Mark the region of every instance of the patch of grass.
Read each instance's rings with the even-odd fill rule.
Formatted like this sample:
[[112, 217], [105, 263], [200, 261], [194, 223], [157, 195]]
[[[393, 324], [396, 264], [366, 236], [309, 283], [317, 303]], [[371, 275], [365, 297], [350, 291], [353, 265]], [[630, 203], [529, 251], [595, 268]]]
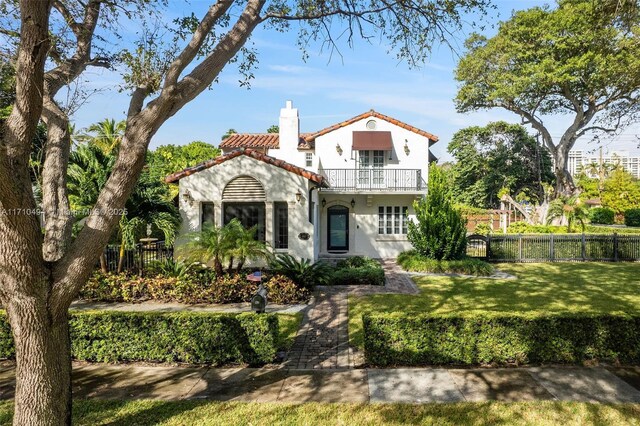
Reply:
[[303, 315], [301, 312], [293, 314], [278, 314], [279, 326], [278, 349], [283, 350], [289, 350], [293, 344], [296, 335], [302, 321]]
[[495, 267], [492, 265], [479, 259], [467, 258], [460, 260], [439, 260], [425, 258], [413, 250], [401, 253], [396, 260], [400, 266], [407, 271], [416, 272], [441, 273], [449, 273], [480, 276], [491, 276], [495, 271]]
[[[74, 425], [84, 425], [129, 424], [138, 426], [153, 425], [226, 425], [249, 424], [290, 425], [399, 425], [403, 424], [428, 425], [468, 425], [491, 424], [546, 425], [582, 425], [586, 424], [607, 425], [640, 425], [640, 404], [604, 404], [548, 401], [513, 403], [492, 402], [441, 404], [434, 403], [418, 405], [406, 404], [334, 404], [312, 403], [300, 404], [193, 401], [115, 401], [81, 400], [74, 403]], [[11, 402], [0, 402], [0, 424], [10, 424]]]
[[634, 263], [545, 263], [541, 264], [499, 264], [496, 268], [519, 278], [510, 280], [464, 277], [413, 277], [421, 292], [417, 295], [388, 295], [384, 294], [358, 297], [349, 296], [349, 331], [352, 344], [363, 347], [362, 324], [362, 314], [366, 312], [410, 312], [430, 314], [454, 314], [464, 316], [471, 316], [486, 312], [523, 313], [564, 313], [571, 312], [640, 314], [640, 283], [637, 278], [639, 266]]

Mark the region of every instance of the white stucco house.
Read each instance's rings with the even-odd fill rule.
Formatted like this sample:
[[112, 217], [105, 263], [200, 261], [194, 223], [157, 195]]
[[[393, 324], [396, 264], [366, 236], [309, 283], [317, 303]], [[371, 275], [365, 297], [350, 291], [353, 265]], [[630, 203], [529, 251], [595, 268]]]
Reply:
[[182, 233], [197, 231], [207, 221], [221, 226], [237, 216], [245, 226], [258, 226], [257, 237], [269, 243], [276, 252], [286, 252], [295, 256], [312, 259], [364, 255], [375, 258], [390, 258], [411, 247], [407, 239], [407, 224], [414, 214], [412, 204], [426, 193], [429, 163], [435, 160], [429, 147], [438, 141], [437, 136], [372, 110], [313, 133], [300, 133], [298, 110], [288, 101], [280, 113], [278, 134], [233, 134], [219, 144], [224, 155], [191, 168], [179, 171], [167, 177], [167, 182], [179, 182], [179, 201], [183, 222]]

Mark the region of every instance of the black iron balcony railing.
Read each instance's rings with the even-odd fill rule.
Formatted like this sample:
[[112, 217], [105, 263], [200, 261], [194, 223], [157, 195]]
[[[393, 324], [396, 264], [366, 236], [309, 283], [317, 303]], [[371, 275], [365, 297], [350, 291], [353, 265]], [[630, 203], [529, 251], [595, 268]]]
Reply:
[[421, 169], [400, 169], [370, 168], [368, 169], [324, 169], [322, 173], [328, 181], [330, 187], [324, 191], [343, 191], [347, 190], [360, 191], [422, 191], [426, 190], [426, 184], [422, 177]]

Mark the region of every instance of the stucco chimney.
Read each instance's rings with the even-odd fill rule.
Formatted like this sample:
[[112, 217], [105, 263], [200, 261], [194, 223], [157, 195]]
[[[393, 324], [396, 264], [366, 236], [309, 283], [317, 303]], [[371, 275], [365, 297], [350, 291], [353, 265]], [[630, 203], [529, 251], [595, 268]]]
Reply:
[[299, 136], [299, 120], [298, 109], [293, 107], [291, 100], [287, 100], [285, 108], [282, 108], [280, 112], [279, 123], [279, 148], [283, 156], [291, 158], [292, 157], [297, 157], [297, 151]]

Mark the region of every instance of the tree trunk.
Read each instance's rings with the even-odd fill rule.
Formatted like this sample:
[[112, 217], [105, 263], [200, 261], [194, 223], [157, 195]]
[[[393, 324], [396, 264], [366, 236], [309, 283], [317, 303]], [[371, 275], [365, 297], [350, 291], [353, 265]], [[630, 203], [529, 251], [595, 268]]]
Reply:
[[566, 166], [567, 162], [569, 149], [564, 149], [559, 146], [555, 154], [555, 166], [554, 170], [556, 177], [555, 191], [553, 197], [554, 198], [562, 196], [570, 196], [574, 194], [576, 189], [574, 182]]
[[16, 296], [6, 310], [10, 316], [16, 351], [16, 381], [14, 425], [71, 425], [71, 373], [69, 327], [66, 313], [59, 315], [51, 315], [46, 305], [35, 298]]
[[117, 271], [118, 274], [122, 273], [124, 263], [124, 259], [126, 252], [124, 239], [121, 243], [119, 253], [119, 257]]
[[108, 269], [107, 264], [105, 253], [103, 252], [100, 256], [100, 265], [102, 273], [106, 274], [108, 273]]

